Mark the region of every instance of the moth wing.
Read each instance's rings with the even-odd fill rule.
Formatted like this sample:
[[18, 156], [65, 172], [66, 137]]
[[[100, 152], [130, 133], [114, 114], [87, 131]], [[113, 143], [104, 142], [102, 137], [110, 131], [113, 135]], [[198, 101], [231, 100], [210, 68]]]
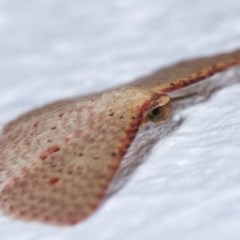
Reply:
[[[39, 117], [37, 127], [32, 119], [16, 128], [3, 138], [0, 144], [0, 181], [1, 185], [0, 202], [0, 208], [6, 214], [20, 219], [37, 221], [61, 225], [69, 225], [74, 224], [89, 216], [100, 203], [113, 176], [124, 154], [131, 143], [142, 120], [143, 110], [141, 103], [146, 107], [146, 102], [141, 97], [135, 96], [131, 99], [119, 100], [123, 94], [119, 93], [114, 98], [110, 94], [106, 94], [95, 101], [78, 102], [70, 104], [62, 110], [61, 108], [54, 111], [47, 112]], [[118, 100], [119, 103], [113, 104]]]
[[158, 92], [170, 92], [187, 86], [202, 80], [211, 76], [217, 73], [225, 70], [235, 65], [240, 63], [240, 50], [236, 50], [236, 51], [228, 53], [216, 55], [215, 56], [199, 58], [178, 63], [172, 66], [164, 68], [152, 74], [152, 75], [141, 78], [129, 84], [135, 86], [146, 87]]
[[86, 101], [92, 98], [97, 95], [91, 94], [93, 95], [82, 96], [74, 98], [67, 99], [61, 100], [51, 103], [48, 104], [25, 113], [21, 115], [16, 119], [11, 121], [3, 127], [2, 134], [4, 135], [8, 133], [14, 129], [14, 128], [20, 124], [33, 118], [37, 118], [46, 113], [47, 112], [53, 111], [57, 109], [62, 108], [77, 101]]

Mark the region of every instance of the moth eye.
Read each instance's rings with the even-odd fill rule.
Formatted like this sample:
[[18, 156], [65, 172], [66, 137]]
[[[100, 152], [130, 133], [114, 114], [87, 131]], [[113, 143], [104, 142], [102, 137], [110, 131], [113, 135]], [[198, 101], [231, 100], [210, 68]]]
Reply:
[[168, 103], [162, 106], [156, 106], [149, 110], [149, 112], [147, 114], [146, 120], [157, 123], [159, 123], [167, 120], [171, 112], [171, 104], [169, 101]]
[[156, 106], [158, 107], [155, 107], [149, 111], [149, 113], [147, 115], [147, 120], [154, 122], [157, 122], [162, 121], [163, 115], [162, 117], [163, 113], [162, 108], [161, 106]]
[[148, 118], [149, 120], [154, 122], [160, 120], [162, 117], [162, 111], [160, 106], [158, 107], [156, 107], [151, 110], [148, 115]]

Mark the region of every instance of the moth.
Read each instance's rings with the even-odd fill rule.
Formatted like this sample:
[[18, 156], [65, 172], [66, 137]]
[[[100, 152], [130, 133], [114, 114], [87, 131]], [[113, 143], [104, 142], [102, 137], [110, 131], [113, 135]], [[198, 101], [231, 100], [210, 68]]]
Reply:
[[152, 121], [156, 123], [162, 123], [167, 120], [171, 111], [171, 100], [167, 93], [180, 89], [200, 81], [240, 63], [240, 49], [232, 52], [208, 57], [185, 61], [163, 69], [124, 86], [89, 96], [70, 99], [56, 102], [26, 113], [8, 124], [3, 129], [0, 142], [0, 206], [1, 212], [14, 218], [30, 221], [35, 221], [57, 225], [73, 225], [85, 219], [93, 213], [100, 205], [119, 165], [142, 123], [146, 121]]

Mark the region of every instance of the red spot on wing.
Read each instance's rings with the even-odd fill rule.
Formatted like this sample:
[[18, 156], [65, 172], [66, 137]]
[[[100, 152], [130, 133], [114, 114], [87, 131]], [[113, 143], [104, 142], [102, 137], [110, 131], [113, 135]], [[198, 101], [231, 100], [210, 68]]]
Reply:
[[50, 178], [48, 181], [48, 182], [50, 185], [54, 185], [60, 181], [60, 178], [56, 177], [52, 177], [54, 178]]
[[52, 154], [59, 151], [60, 149], [61, 148], [57, 145], [54, 145], [50, 147], [40, 154], [40, 158], [41, 160], [45, 160], [47, 158]]

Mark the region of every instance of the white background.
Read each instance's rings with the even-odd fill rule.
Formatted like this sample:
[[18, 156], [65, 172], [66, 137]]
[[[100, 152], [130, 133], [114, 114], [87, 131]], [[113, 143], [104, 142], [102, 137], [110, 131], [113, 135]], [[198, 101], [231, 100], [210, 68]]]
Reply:
[[[240, 0], [221, 1], [215, 0], [150, 0], [146, 1], [142, 0], [70, 0], [66, 1], [54, 0], [0, 0], [0, 126], [25, 111], [56, 99], [103, 90], [129, 81], [164, 66], [183, 59], [230, 50], [240, 46]], [[172, 120], [164, 127], [151, 126], [149, 130], [142, 130], [130, 150], [105, 202], [97, 212], [85, 222], [69, 228], [60, 228], [33, 223], [24, 223], [10, 219], [0, 215], [0, 240], [63, 240], [72, 239], [99, 240], [136, 239], [141, 240], [158, 239], [231, 240], [240, 238], [240, 83], [240, 72], [238, 67], [192, 87], [190, 91], [198, 91], [198, 97], [191, 98], [181, 103], [175, 113]]]

